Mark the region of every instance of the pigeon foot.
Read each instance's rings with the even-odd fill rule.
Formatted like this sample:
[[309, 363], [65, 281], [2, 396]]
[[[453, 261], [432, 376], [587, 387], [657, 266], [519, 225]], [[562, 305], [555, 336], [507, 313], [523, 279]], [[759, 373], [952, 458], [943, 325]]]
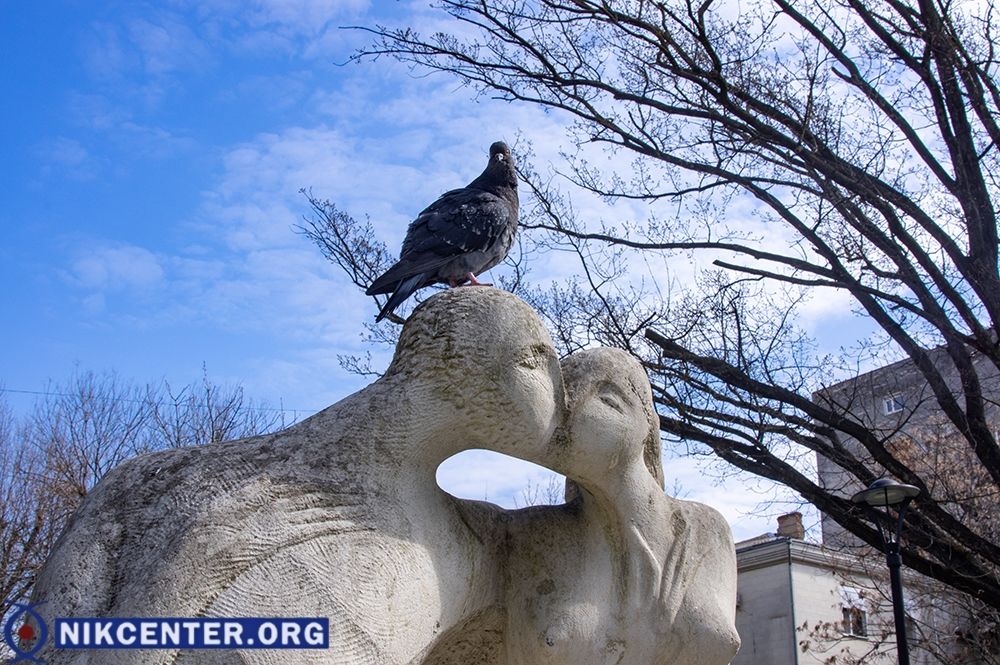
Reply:
[[473, 273], [469, 272], [462, 281], [454, 278], [449, 278], [448, 282], [450, 287], [455, 288], [463, 286], [493, 286], [493, 283], [486, 283], [478, 281], [478, 280]]
[[463, 284], [460, 286], [492, 286], [492, 283], [487, 283], [479, 282], [473, 273], [469, 272], [467, 275], [468, 284]]

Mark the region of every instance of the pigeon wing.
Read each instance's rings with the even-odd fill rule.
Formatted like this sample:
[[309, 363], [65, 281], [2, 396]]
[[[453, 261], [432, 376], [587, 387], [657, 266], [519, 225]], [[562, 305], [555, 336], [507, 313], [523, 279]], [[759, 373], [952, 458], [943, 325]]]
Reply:
[[498, 241], [503, 230], [510, 221], [510, 206], [499, 197], [489, 192], [473, 189], [459, 189], [447, 192], [417, 216], [409, 226], [399, 261], [373, 283], [366, 293], [372, 295], [391, 292], [400, 281], [422, 273], [426, 274], [425, 282], [418, 288], [441, 280], [436, 271], [458, 256], [477, 251], [485, 251]]
[[449, 258], [475, 251], [484, 251], [496, 242], [509, 219], [509, 208], [501, 198], [489, 192], [471, 189], [462, 189], [446, 193], [437, 201], [419, 214], [410, 227], [421, 226], [420, 232], [408, 232], [401, 255], [419, 255], [425, 252], [433, 252]]

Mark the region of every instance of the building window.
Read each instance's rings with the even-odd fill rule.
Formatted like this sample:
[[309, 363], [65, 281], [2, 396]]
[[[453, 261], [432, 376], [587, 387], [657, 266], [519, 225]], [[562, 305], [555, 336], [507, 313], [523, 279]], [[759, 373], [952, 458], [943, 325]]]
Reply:
[[904, 407], [904, 402], [901, 394], [894, 394], [884, 399], [883, 406], [885, 415], [889, 415], [894, 414], [902, 411]]
[[846, 635], [860, 637], [867, 637], [867, 614], [863, 609], [855, 607], [842, 607], [843, 619], [843, 633]]
[[854, 588], [842, 586], [840, 590], [843, 625], [843, 635], [859, 637], [868, 637], [868, 632], [866, 604], [860, 591]]
[[919, 639], [918, 632], [918, 627], [914, 618], [906, 614], [904, 623], [907, 640], [911, 643]]

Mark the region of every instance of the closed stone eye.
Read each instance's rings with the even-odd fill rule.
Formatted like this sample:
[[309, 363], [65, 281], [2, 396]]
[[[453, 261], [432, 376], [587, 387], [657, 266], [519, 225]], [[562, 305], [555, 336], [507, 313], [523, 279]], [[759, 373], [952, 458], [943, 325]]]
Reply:
[[629, 401], [627, 396], [616, 386], [610, 383], [604, 383], [599, 388], [597, 392], [598, 399], [603, 403], [621, 413], [625, 414], [628, 410]]

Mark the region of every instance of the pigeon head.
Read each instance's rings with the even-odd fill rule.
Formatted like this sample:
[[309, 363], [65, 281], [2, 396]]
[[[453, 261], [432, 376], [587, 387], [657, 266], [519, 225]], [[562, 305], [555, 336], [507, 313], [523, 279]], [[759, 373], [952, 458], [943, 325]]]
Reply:
[[474, 181], [468, 187], [497, 191], [501, 189], [516, 190], [517, 186], [517, 176], [513, 159], [509, 147], [503, 141], [496, 141], [490, 147], [490, 156], [488, 165], [482, 174]]
[[511, 154], [508, 146], [503, 141], [496, 141], [490, 147], [490, 159], [498, 161], [508, 160], [511, 159]]

